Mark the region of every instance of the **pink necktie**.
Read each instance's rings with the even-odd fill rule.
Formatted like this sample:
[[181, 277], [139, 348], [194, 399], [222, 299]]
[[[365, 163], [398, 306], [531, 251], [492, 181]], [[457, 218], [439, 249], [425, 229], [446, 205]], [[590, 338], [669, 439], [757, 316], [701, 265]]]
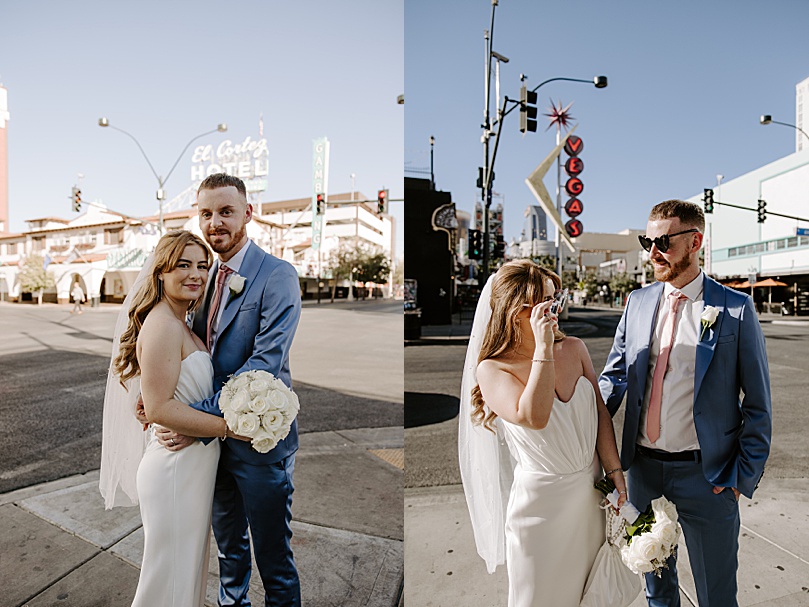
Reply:
[[223, 264], [220, 264], [216, 280], [214, 297], [209, 309], [209, 313], [207, 325], [207, 342], [208, 350], [212, 351], [214, 341], [212, 331], [213, 325], [218, 313], [224, 287], [230, 274], [234, 273], [233, 270]]
[[670, 352], [673, 345], [677, 322], [677, 312], [681, 302], [688, 298], [680, 292], [675, 290], [668, 295], [670, 308], [660, 340], [660, 348], [654, 372], [646, 423], [646, 433], [650, 442], [654, 443], [659, 439], [661, 426], [660, 424], [663, 381], [667, 370]]

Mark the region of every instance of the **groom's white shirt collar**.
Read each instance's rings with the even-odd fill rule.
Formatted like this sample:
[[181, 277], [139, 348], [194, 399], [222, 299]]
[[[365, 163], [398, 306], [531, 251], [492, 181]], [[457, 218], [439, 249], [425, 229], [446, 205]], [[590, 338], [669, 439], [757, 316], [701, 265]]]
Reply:
[[[693, 303], [702, 299], [704, 280], [704, 274], [701, 270], [696, 278], [679, 290], [684, 295]], [[671, 293], [676, 290], [678, 290], [669, 283], [664, 284], [663, 296], [664, 300]]]

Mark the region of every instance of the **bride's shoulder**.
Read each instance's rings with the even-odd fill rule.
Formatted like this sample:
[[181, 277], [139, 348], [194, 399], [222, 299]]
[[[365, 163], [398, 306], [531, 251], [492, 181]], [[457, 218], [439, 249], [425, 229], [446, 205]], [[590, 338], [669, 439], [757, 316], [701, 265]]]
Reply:
[[505, 354], [495, 358], [489, 358], [485, 359], [478, 364], [477, 369], [478, 375], [489, 375], [502, 372], [508, 373], [512, 373], [514, 362], [512, 355]]
[[171, 339], [182, 338], [183, 332], [183, 324], [168, 311], [159, 306], [155, 306], [146, 316], [139, 334], [139, 339], [156, 337], [162, 340], [167, 339]]

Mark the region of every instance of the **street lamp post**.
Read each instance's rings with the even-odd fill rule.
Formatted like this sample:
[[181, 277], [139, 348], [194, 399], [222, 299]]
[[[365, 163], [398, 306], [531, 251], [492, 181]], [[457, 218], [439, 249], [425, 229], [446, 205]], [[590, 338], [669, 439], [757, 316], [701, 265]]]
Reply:
[[[481, 274], [481, 286], [485, 284], [489, 273], [489, 234], [488, 219], [489, 211], [492, 201], [492, 176], [504, 118], [515, 109], [520, 106], [519, 102], [505, 97], [502, 108], [498, 108], [497, 129], [493, 152], [489, 159], [489, 138], [492, 133], [489, 120], [489, 85], [491, 57], [505, 62], [509, 61], [491, 50], [491, 37], [488, 31], [486, 35], [488, 53], [487, 68], [486, 101], [484, 132], [482, 139], [484, 146], [484, 160], [482, 194], [485, 205], [484, 214], [484, 235], [483, 268]], [[533, 88], [531, 92], [536, 92], [544, 85], [557, 81], [565, 81], [591, 84], [600, 89], [608, 86], [608, 76], [601, 75], [589, 80], [565, 77], [556, 77], [545, 80]], [[560, 226], [557, 226], [557, 263], [560, 279], [562, 278], [562, 266]], [[557, 210], [561, 216], [560, 165], [557, 157]], [[516, 104], [506, 111], [506, 107], [509, 102]], [[492, 28], [494, 23], [494, 4], [492, 10]], [[557, 145], [559, 140], [559, 135], [557, 135]]]
[[773, 120], [771, 115], [760, 115], [760, 124], [765, 125], [773, 124], [777, 124], [790, 127], [800, 132], [809, 140], [809, 135], [799, 127], [795, 125], [779, 121]]
[[158, 175], [140, 143], [133, 135], [118, 127], [113, 126], [105, 116], [98, 120], [99, 127], [108, 127], [123, 133], [133, 140], [142, 154], [151, 170], [158, 182], [158, 188], [156, 195], [159, 205], [159, 232], [162, 237], [164, 232], [163, 209], [163, 202], [166, 197], [164, 186], [188, 148], [195, 141], [203, 137], [216, 132], [227, 132], [227, 125], [221, 122], [216, 129], [203, 133], [194, 137], [187, 143], [178, 157], [165, 177], [162, 177]]

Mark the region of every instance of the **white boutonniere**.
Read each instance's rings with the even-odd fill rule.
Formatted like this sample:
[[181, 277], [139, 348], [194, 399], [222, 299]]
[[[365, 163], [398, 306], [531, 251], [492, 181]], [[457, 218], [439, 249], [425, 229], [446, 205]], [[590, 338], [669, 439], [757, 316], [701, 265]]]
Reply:
[[702, 327], [702, 330], [700, 336], [700, 341], [703, 338], [705, 331], [715, 323], [717, 319], [719, 314], [719, 310], [712, 306], [705, 306], [700, 318]]
[[232, 297], [241, 293], [244, 287], [246, 278], [236, 273], [234, 273], [230, 278], [228, 284], [229, 289]]

